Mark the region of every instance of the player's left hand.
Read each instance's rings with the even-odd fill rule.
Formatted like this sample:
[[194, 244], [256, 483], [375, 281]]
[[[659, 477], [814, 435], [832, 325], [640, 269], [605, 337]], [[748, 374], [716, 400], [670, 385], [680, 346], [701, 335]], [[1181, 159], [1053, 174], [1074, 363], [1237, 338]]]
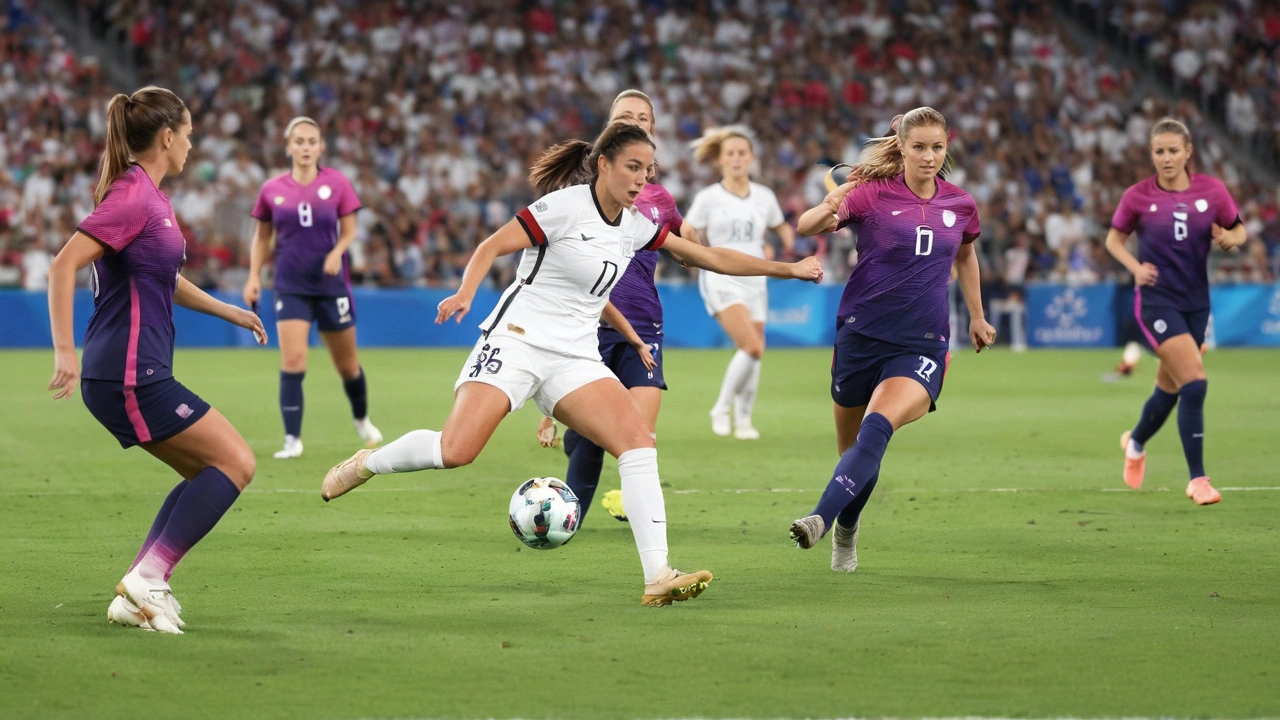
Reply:
[[646, 370], [652, 371], [656, 366], [656, 361], [653, 354], [653, 346], [647, 343], [642, 342], [639, 344], [634, 345]]
[[811, 256], [791, 264], [794, 279], [810, 281], [816, 283], [820, 283], [823, 278], [823, 270], [820, 262], [815, 257]]
[[996, 336], [996, 329], [984, 319], [975, 319], [971, 321], [969, 332], [976, 351], [980, 353], [984, 349], [993, 346]]
[[1211, 227], [1211, 238], [1222, 250], [1227, 251], [1239, 246], [1237, 243], [1233, 242], [1226, 229], [1222, 228], [1219, 224], [1213, 223]]
[[471, 303], [469, 299], [464, 299], [461, 295], [455, 294], [438, 303], [438, 315], [436, 320], [436, 324], [441, 324], [456, 315], [456, 320], [459, 324], [463, 317], [468, 313]]
[[342, 254], [335, 251], [326, 255], [323, 267], [325, 275], [338, 275], [342, 269]]
[[235, 325], [252, 331], [259, 345], [265, 345], [268, 340], [267, 333], [263, 325], [260, 317], [254, 312], [247, 309], [230, 306], [231, 308], [231, 314], [228, 320]]

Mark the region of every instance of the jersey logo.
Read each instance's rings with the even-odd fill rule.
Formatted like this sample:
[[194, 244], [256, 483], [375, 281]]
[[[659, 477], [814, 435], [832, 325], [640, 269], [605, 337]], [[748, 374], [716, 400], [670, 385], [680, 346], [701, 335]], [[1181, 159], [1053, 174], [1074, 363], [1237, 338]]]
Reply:
[[275, 196], [272, 202], [276, 205], [282, 205], [284, 202], [284, 197], [280, 196]]
[[318, 190], [317, 194], [320, 199], [325, 200], [329, 199], [332, 194], [332, 190], [330, 186], [326, 185], [322, 185]]
[[1153, 323], [1153, 328], [1157, 334], [1164, 334], [1168, 328], [1166, 321], [1162, 319], [1158, 319]]
[[955, 224], [956, 220], [956, 216], [954, 212], [950, 210], [944, 210], [942, 214], [944, 225], [949, 228]]
[[1204, 199], [1197, 199], [1194, 204], [1197, 211], [1202, 213], [1207, 211], [1208, 207], [1208, 202]]
[[656, 225], [660, 217], [660, 210], [656, 207], [652, 207], [650, 211], [652, 217]]
[[1156, 204], [1154, 202], [1150, 207], [1149, 211], [1152, 212], [1156, 212], [1158, 208]]
[[545, 202], [539, 201], [534, 205], [534, 209], [539, 212], [544, 212], [549, 208]]
[[895, 211], [891, 211], [891, 215], [896, 217], [897, 216], [902, 213], [906, 211], [904, 210], [893, 210]]
[[584, 234], [585, 233], [580, 233], [580, 237], [581, 241], [586, 242], [588, 242], [596, 238], [594, 237], [589, 237]]
[[193, 414], [193, 410], [185, 403], [181, 403], [175, 410], [175, 413], [180, 417], [184, 419], [188, 418]]

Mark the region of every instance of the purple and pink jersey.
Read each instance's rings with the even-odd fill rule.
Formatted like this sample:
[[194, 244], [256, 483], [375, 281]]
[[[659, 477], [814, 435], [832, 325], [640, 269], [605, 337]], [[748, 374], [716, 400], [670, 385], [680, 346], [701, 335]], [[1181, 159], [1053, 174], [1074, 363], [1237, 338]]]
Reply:
[[[641, 338], [654, 341], [661, 335], [663, 311], [655, 283], [655, 275], [658, 258], [657, 252], [642, 252], [635, 255], [610, 294], [610, 300], [630, 323]], [[671, 232], [678, 233], [683, 219], [671, 194], [658, 184], [650, 183], [643, 188], [634, 205], [642, 215], [660, 227], [666, 225]], [[614, 332], [611, 328], [601, 327], [603, 332]]]
[[1161, 188], [1154, 176], [1139, 182], [1127, 189], [1115, 211], [1111, 224], [1114, 229], [1127, 235], [1136, 231], [1138, 235], [1138, 261], [1155, 265], [1158, 271], [1157, 284], [1137, 289], [1137, 302], [1144, 306], [1167, 307], [1186, 312], [1208, 309], [1210, 305], [1207, 269], [1207, 259], [1212, 243], [1212, 225], [1216, 223], [1225, 229], [1237, 224], [1239, 212], [1235, 201], [1221, 181], [1208, 175], [1191, 174], [1188, 190], [1172, 191]]
[[141, 167], [133, 165], [113, 183], [103, 200], [76, 229], [103, 245], [107, 252], [92, 265], [93, 311], [84, 341], [81, 376], [85, 379], [123, 382], [128, 399], [133, 388], [173, 377], [174, 333], [172, 302], [179, 271], [185, 259], [185, 243], [168, 196], [159, 190]]
[[342, 271], [337, 275], [328, 275], [323, 272], [324, 259], [335, 246], [339, 236], [339, 219], [359, 210], [362, 206], [352, 186], [342, 173], [332, 168], [320, 167], [316, 178], [308, 185], [300, 185], [288, 172], [264, 183], [250, 216], [272, 224], [276, 232], [275, 267], [275, 288], [277, 293], [329, 297], [341, 297], [350, 295], [349, 258], [344, 254]]
[[847, 195], [838, 212], [839, 227], [858, 224], [857, 261], [841, 297], [836, 320], [838, 329], [846, 325], [856, 332], [880, 340], [908, 346], [948, 346], [949, 327], [947, 296], [953, 262], [961, 245], [975, 241], [981, 230], [976, 204], [970, 195], [958, 187], [938, 178], [934, 198], [922, 200], [909, 189], [902, 174], [893, 178], [863, 183]]

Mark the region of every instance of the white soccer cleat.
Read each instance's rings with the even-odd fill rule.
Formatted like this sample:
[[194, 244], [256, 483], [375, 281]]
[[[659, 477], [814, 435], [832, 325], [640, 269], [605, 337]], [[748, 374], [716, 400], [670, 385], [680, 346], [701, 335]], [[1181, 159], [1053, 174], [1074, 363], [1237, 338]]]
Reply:
[[323, 480], [322, 487], [322, 499], [326, 502], [345, 494], [373, 477], [374, 473], [368, 470], [366, 463], [367, 458], [374, 451], [367, 449], [361, 449], [348, 459], [330, 469]]
[[796, 544], [796, 548], [807, 549], [814, 547], [824, 534], [826, 529], [822, 517], [818, 515], [811, 515], [795, 520], [790, 527], [790, 537]]
[[182, 611], [182, 606], [170, 590], [166, 593], [167, 603], [165, 614], [169, 621], [180, 628], [185, 627], [186, 623], [181, 619], [180, 614]]
[[300, 438], [290, 435], [286, 435], [283, 449], [274, 453], [273, 456], [276, 459], [290, 459], [300, 457], [303, 453], [303, 444]]
[[756, 440], [760, 438], [760, 432], [753, 426], [749, 420], [736, 422], [733, 429], [733, 435], [736, 439], [745, 440]]
[[151, 631], [152, 629], [145, 615], [143, 615], [139, 608], [123, 596], [117, 595], [110, 604], [106, 614], [110, 623], [117, 624], [127, 627], [138, 627], [145, 630]]
[[851, 528], [845, 528], [837, 521], [834, 525], [832, 533], [833, 543], [831, 569], [836, 572], [854, 572], [858, 563], [856, 544], [860, 527], [860, 520]]
[[139, 613], [146, 619], [152, 630], [163, 633], [176, 634], [183, 634], [182, 630], [168, 618], [170, 588], [167, 583], [154, 581], [143, 578], [135, 569], [127, 574], [116, 586], [117, 595], [122, 596], [138, 609]]
[[368, 417], [353, 421], [356, 429], [360, 437], [364, 442], [367, 448], [375, 448], [383, 442], [383, 437], [380, 431], [371, 422]]
[[728, 437], [732, 431], [732, 425], [730, 415], [727, 411], [722, 412], [714, 407], [710, 413], [712, 430], [717, 436]]

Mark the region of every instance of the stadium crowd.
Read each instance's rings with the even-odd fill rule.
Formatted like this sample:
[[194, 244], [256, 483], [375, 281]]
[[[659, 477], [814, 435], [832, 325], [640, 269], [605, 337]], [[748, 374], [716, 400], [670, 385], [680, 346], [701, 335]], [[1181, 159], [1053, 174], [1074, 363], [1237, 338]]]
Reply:
[[[140, 82], [168, 86], [188, 101], [197, 137], [186, 171], [168, 187], [189, 245], [185, 274], [203, 287], [239, 290], [247, 274], [252, 225], [248, 212], [264, 179], [287, 169], [282, 130], [293, 115], [312, 115], [327, 129], [326, 161], [350, 177], [364, 204], [352, 253], [354, 282], [376, 286], [454, 286], [474, 246], [531, 199], [526, 170], [543, 149], [562, 139], [594, 136], [615, 93], [630, 86], [646, 90], [657, 104], [660, 180], [684, 207], [714, 175], [693, 162], [688, 144], [708, 126], [739, 121], [757, 132], [758, 180], [775, 189], [790, 218], [822, 199], [822, 163], [854, 161], [865, 137], [884, 134], [893, 114], [931, 104], [948, 115], [958, 167], [950, 178], [977, 198], [983, 223], [981, 257], [992, 298], [1037, 278], [1092, 283], [1123, 275], [1101, 244], [1123, 188], [1151, 173], [1146, 131], [1162, 114], [1181, 116], [1196, 135], [1195, 169], [1222, 177], [1240, 203], [1251, 240], [1235, 254], [1214, 253], [1215, 280], [1272, 280], [1280, 241], [1276, 188], [1256, 181], [1231, 164], [1192, 101], [1139, 96], [1134, 78], [1106, 53], [1084, 54], [1044, 4], [1000, 0], [797, 3], [769, 0], [688, 4], [653, 0], [609, 0], [588, 5], [545, 2], [406, 3], [401, 0], [216, 0], [188, 5], [124, 0], [79, 0], [80, 19], [104, 37], [124, 37]], [[97, 58], [76, 53], [29, 0], [11, 0], [1, 38], [0, 284], [42, 289], [49, 259], [89, 211], [103, 135], [102, 109], [115, 91]], [[1256, 50], [1243, 67], [1226, 64], [1217, 81], [1229, 108], [1240, 91], [1252, 98], [1259, 132], [1280, 87], [1274, 54]], [[856, 258], [851, 233], [839, 233], [796, 248], [821, 255], [831, 281], [843, 281]], [[1239, 52], [1210, 19], [1207, 33], [1190, 33], [1213, 58]], [[659, 270], [666, 280], [686, 279], [684, 268], [666, 263]], [[510, 262], [494, 267], [494, 282], [507, 283], [515, 268]], [[1200, 23], [1200, 10], [1188, 10], [1182, 26]], [[1243, 114], [1237, 113], [1231, 132], [1244, 137]], [[1128, 27], [1137, 13], [1122, 9], [1117, 16]]]

